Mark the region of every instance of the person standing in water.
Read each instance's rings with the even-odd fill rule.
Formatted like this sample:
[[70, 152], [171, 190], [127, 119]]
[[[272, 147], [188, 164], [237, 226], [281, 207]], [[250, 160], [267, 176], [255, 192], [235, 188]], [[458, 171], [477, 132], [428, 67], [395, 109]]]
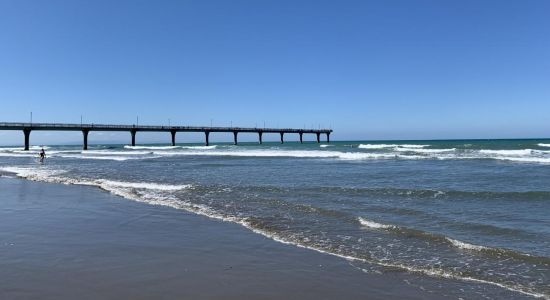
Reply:
[[46, 154], [44, 149], [42, 146], [42, 148], [39, 155], [40, 159], [41, 164], [43, 162], [44, 162], [45, 157], [46, 159]]

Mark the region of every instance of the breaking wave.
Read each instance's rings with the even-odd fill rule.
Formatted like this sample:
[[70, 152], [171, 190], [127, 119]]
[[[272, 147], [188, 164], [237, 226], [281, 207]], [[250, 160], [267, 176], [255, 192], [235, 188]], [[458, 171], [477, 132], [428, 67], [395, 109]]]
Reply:
[[102, 179], [82, 179], [72, 178], [64, 176], [60, 176], [67, 172], [63, 170], [55, 170], [30, 168], [10, 167], [2, 167], [0, 170], [10, 173], [14, 173], [19, 177], [31, 180], [47, 182], [80, 185], [88, 185], [100, 187], [106, 190], [110, 190], [116, 188], [123, 188], [142, 189], [166, 191], [174, 191], [191, 188], [193, 186], [189, 184], [178, 185], [162, 184], [147, 182], [133, 182], [117, 181]]
[[378, 149], [395, 148], [399, 147], [404, 148], [413, 148], [417, 149], [427, 147], [431, 145], [408, 144], [361, 144], [357, 147], [359, 148], [366, 149]]
[[446, 236], [446, 240], [447, 240], [454, 246], [461, 249], [471, 250], [475, 250], [479, 251], [483, 250], [487, 250], [489, 249], [488, 247], [471, 244], [447, 237]]
[[517, 150], [479, 150], [480, 153], [485, 154], [503, 155], [512, 156], [519, 156], [530, 155], [534, 152], [533, 151], [532, 149], [521, 149]]
[[154, 153], [151, 151], [118, 151], [98, 150], [87, 150], [79, 152], [84, 155], [146, 155]]
[[380, 149], [397, 147], [399, 145], [393, 144], [361, 144], [357, 147], [363, 149]]
[[535, 163], [550, 164], [550, 157], [521, 157], [501, 156], [497, 156], [493, 157], [489, 157], [497, 160], [502, 160], [520, 162], [531, 163]]
[[136, 150], [161, 150], [176, 149], [181, 147], [179, 146], [133, 146], [125, 145], [124, 147], [125, 149]]
[[[165, 152], [158, 151], [152, 152], [157, 155], [176, 156], [180, 155], [183, 156], [191, 156], [195, 155], [200, 156], [223, 156], [246, 157], [285, 157], [308, 158], [336, 158], [346, 160], [385, 159], [397, 158], [399, 155], [388, 153], [373, 153], [351, 152], [330, 151], [312, 150], [308, 151], [290, 150], [249, 150], [247, 151], [219, 151], [197, 152], [187, 152], [183, 151]], [[413, 158], [410, 156], [404, 156], [402, 157]]]
[[77, 155], [60, 155], [60, 157], [67, 158], [87, 159], [92, 160], [104, 160], [123, 161], [132, 160], [143, 159], [147, 159], [158, 158], [159, 156], [156, 157], [152, 156], [145, 157], [125, 156], [118, 156], [114, 155], [100, 156]]
[[369, 228], [380, 229], [385, 229], [394, 228], [397, 226], [384, 224], [378, 223], [370, 220], [364, 219], [366, 218], [359, 217], [358, 220], [360, 223], [362, 225]]
[[[550, 150], [538, 149], [475, 149], [459, 147], [434, 148], [429, 145], [403, 144], [359, 144], [357, 149], [349, 149], [349, 145], [333, 144], [323, 144], [315, 148], [309, 149], [277, 147], [221, 146], [217, 145], [207, 146], [124, 146], [120, 148], [98, 149], [87, 150], [60, 148], [48, 148], [47, 158], [64, 158], [94, 160], [105, 160], [122, 161], [165, 157], [188, 156], [248, 157], [297, 158], [320, 158], [346, 160], [417, 160], [421, 159], [444, 160], [468, 160], [485, 159], [523, 163], [550, 164]], [[8, 147], [0, 148], [0, 157], [28, 158], [37, 157], [40, 147], [35, 146], [29, 152], [17, 147]]]
[[400, 147], [395, 149], [396, 151], [407, 152], [425, 153], [429, 154], [434, 153], [440, 153], [453, 152], [457, 149], [456, 148], [442, 149], [428, 149], [418, 148], [414, 148], [406, 147], [408, 148], [403, 147], [403, 148]]
[[217, 145], [211, 145], [209, 146], [179, 146], [183, 149], [187, 149], [202, 150], [207, 150], [216, 149], [217, 147]]
[[125, 149], [136, 150], [164, 150], [183, 149], [207, 150], [216, 149], [217, 145], [205, 146], [133, 146], [125, 145], [124, 147]]

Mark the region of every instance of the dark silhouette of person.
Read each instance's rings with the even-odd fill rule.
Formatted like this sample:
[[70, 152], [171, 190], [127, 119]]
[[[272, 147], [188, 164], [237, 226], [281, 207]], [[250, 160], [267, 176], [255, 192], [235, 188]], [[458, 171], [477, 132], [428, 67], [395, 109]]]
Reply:
[[46, 157], [46, 154], [44, 149], [42, 146], [42, 148], [39, 155], [40, 157], [40, 162], [43, 162]]

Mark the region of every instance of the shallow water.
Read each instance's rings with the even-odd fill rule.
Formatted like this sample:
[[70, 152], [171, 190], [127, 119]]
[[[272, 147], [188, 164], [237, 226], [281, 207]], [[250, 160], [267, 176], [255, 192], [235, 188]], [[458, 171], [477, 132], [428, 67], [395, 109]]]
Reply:
[[95, 185], [121, 196], [146, 203], [170, 206], [242, 224], [254, 231], [277, 240], [340, 256], [352, 260], [355, 266], [369, 272], [408, 271], [423, 276], [454, 278], [471, 283], [470, 288], [483, 293], [482, 285], [489, 284], [528, 295], [550, 298], [550, 140], [465, 140], [448, 141], [335, 142], [330, 144], [257, 144], [203, 146], [199, 145], [164, 146], [160, 145], [145, 145], [134, 147], [119, 145], [99, 145], [82, 152], [77, 146], [51, 146], [46, 149], [48, 156], [45, 164], [37, 164], [37, 146], [27, 153], [15, 147], [0, 148], [0, 165], [2, 169], [35, 180], [75, 184]]

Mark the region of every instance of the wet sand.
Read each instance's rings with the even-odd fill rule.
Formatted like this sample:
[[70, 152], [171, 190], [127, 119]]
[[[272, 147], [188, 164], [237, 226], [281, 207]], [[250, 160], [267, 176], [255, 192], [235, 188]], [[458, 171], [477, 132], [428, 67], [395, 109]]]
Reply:
[[[344, 259], [293, 246], [279, 243], [252, 232], [236, 224], [215, 220], [170, 208], [133, 202], [92, 187], [59, 185], [2, 177], [0, 183], [0, 299], [397, 299], [440, 299], [446, 296], [445, 289], [430, 291], [407, 283], [408, 274], [403, 272], [365, 273]], [[446, 280], [430, 280], [432, 285], [444, 284]]]

